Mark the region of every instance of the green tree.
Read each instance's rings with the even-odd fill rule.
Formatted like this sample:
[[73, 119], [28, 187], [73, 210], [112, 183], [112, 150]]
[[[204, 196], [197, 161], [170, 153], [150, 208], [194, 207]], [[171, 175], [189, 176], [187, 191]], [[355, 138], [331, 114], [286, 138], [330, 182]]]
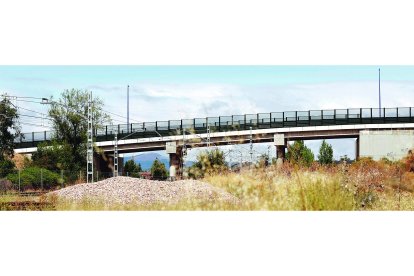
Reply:
[[293, 164], [296, 164], [301, 166], [305, 166], [309, 167], [313, 162], [314, 160], [314, 155], [310, 149], [304, 144], [304, 141], [300, 140], [299, 141], [295, 141], [292, 145], [288, 146], [288, 150], [286, 156], [287, 160]]
[[167, 170], [164, 163], [160, 162], [157, 158], [153, 163], [150, 170], [151, 172], [151, 174], [154, 179], [163, 180], [167, 178], [168, 174]]
[[320, 164], [325, 165], [332, 164], [333, 162], [333, 150], [331, 145], [329, 144], [324, 140], [323, 141], [319, 150], [318, 160]]
[[2, 98], [0, 102], [0, 160], [4, 160], [4, 158], [12, 158], [14, 155], [15, 143], [15, 139], [20, 136], [21, 128], [18, 122], [19, 116], [16, 108], [12, 104], [9, 98], [5, 95], [1, 95]]
[[75, 161], [71, 155], [70, 147], [65, 141], [59, 142], [55, 140], [49, 142], [45, 142], [38, 144], [37, 151], [32, 154], [32, 158], [33, 166], [35, 166], [47, 169], [52, 171], [67, 170], [71, 169], [70, 168], [69, 164]]
[[[67, 148], [71, 158], [70, 162], [63, 165], [73, 171], [77, 171], [84, 168], [86, 163], [86, 154], [87, 132], [88, 124], [87, 119], [88, 96], [90, 92], [85, 90], [72, 89], [63, 91], [58, 101], [51, 101], [51, 106], [49, 110], [49, 115], [52, 119], [52, 124], [55, 135], [54, 139], [61, 143], [65, 144], [65, 148]], [[94, 122], [94, 131], [97, 129], [101, 129], [106, 122], [110, 122], [110, 117], [103, 110], [103, 101], [95, 96], [93, 102], [93, 107], [92, 111]]]
[[142, 169], [140, 163], [135, 163], [135, 161], [131, 159], [126, 162], [124, 166], [124, 171], [125, 175], [127, 175], [131, 177], [140, 177], [140, 172], [142, 172]]

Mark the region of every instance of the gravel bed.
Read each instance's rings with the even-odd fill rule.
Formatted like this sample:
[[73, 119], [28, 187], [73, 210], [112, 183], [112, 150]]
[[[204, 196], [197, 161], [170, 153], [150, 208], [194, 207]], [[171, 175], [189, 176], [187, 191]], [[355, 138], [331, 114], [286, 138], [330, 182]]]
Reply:
[[93, 183], [78, 184], [49, 193], [48, 195], [55, 195], [66, 200], [76, 202], [80, 202], [84, 200], [97, 200], [106, 204], [137, 204], [141, 205], [162, 204], [173, 204], [185, 200], [218, 201], [232, 203], [240, 202], [237, 198], [230, 194], [207, 183], [195, 180], [183, 180], [171, 182], [167, 181], [157, 181], [120, 176]]

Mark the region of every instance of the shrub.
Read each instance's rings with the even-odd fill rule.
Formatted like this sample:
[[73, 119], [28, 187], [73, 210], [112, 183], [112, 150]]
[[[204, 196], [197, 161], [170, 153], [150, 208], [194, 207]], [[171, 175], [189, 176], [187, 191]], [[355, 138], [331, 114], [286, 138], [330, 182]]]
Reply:
[[37, 167], [41, 167], [50, 170], [70, 169], [70, 165], [74, 162], [71, 157], [70, 149], [66, 143], [58, 143], [56, 140], [51, 142], [45, 142], [38, 144], [37, 151], [33, 153], [32, 157], [33, 165]]
[[[24, 169], [20, 173], [20, 190], [35, 189], [50, 189], [55, 187], [59, 185], [62, 181], [60, 178], [59, 174], [53, 172], [46, 169], [42, 169], [37, 167], [32, 167]], [[19, 176], [17, 172], [7, 175], [7, 179], [14, 183], [14, 185], [18, 185], [19, 181]], [[43, 184], [41, 183], [43, 179]]]
[[202, 152], [197, 156], [197, 160], [192, 166], [189, 170], [189, 176], [193, 178], [202, 178], [205, 174], [216, 173], [227, 171], [227, 164], [224, 156], [224, 152], [218, 149], [213, 149], [215, 150]]

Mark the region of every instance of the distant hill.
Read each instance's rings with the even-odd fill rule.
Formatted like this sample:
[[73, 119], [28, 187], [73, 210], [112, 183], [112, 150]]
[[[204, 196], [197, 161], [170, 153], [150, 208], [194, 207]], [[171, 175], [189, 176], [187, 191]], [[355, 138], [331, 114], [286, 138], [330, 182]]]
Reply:
[[[150, 152], [148, 153], [139, 154], [137, 155], [124, 157], [124, 163], [132, 159], [134, 159], [135, 163], [139, 163], [141, 164], [141, 168], [145, 171], [150, 169], [154, 161], [157, 159], [161, 162], [164, 163], [167, 169], [169, 168], [169, 157], [158, 153]], [[187, 161], [185, 166], [191, 166], [194, 162], [192, 161]]]

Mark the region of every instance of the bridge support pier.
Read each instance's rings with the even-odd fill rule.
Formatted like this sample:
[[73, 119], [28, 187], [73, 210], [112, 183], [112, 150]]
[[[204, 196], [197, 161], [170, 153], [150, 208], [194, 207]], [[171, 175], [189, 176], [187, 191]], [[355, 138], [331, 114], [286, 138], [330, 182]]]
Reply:
[[276, 145], [276, 155], [277, 159], [276, 163], [277, 167], [280, 167], [283, 163], [285, 159], [285, 154], [286, 146], [284, 145]]
[[171, 173], [171, 167], [172, 165], [175, 169], [176, 178], [178, 179], [181, 178], [182, 174], [181, 168], [183, 167], [181, 165], [183, 161], [183, 154], [182, 147], [178, 147], [177, 145], [176, 150], [176, 152], [174, 153], [169, 153], [170, 175]]
[[355, 160], [358, 160], [360, 156], [360, 140], [358, 137], [355, 142], [356, 143], [355, 146]]

